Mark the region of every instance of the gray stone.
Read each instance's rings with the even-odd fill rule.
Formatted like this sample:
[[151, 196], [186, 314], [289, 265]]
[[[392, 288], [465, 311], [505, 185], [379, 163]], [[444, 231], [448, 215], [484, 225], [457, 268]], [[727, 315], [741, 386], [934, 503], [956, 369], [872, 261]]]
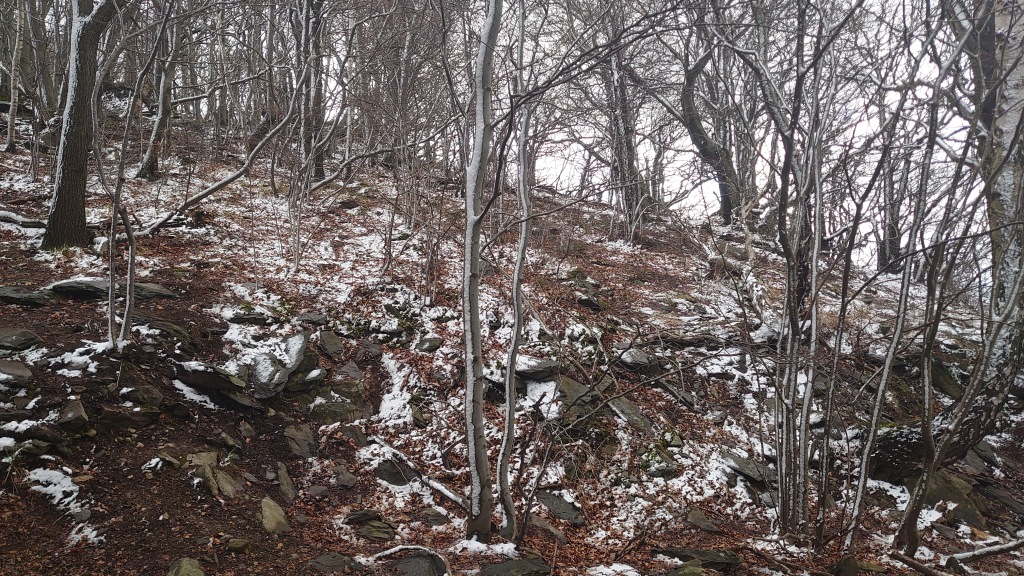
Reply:
[[608, 404], [616, 414], [627, 422], [631, 426], [635, 429], [649, 436], [653, 434], [653, 424], [649, 418], [643, 413], [637, 405], [623, 395], [609, 400]]
[[541, 559], [537, 558], [527, 558], [518, 560], [511, 560], [492, 565], [484, 566], [481, 573], [484, 576], [548, 576], [552, 568]]
[[307, 312], [299, 314], [294, 319], [299, 322], [320, 326], [326, 325], [328, 323], [329, 319], [326, 314], [319, 312]]
[[226, 547], [229, 552], [236, 554], [246, 554], [251, 550], [252, 546], [251, 542], [245, 539], [237, 538], [232, 538], [227, 541]]
[[[973, 487], [966, 480], [947, 470], [938, 470], [931, 478], [925, 498], [926, 505], [934, 505], [941, 501], [957, 504], [947, 511], [946, 516], [951, 519], [961, 521], [981, 530], [987, 530], [986, 520], [970, 496]], [[909, 482], [908, 487], [912, 494], [914, 482]]]
[[329, 425], [337, 423], [345, 424], [349, 424], [361, 419], [364, 417], [363, 410], [347, 400], [327, 402], [316, 403], [310, 411], [310, 417], [319, 425]]
[[219, 458], [218, 452], [214, 451], [204, 451], [206, 452], [191, 453], [186, 456], [186, 466], [202, 466], [204, 465], [214, 467], [218, 464]]
[[313, 485], [308, 488], [307, 492], [310, 497], [314, 499], [318, 499], [324, 496], [329, 492], [329, 488], [325, 486], [319, 485]]
[[211, 439], [211, 443], [220, 445], [226, 448], [233, 453], [245, 453], [245, 445], [241, 442], [223, 430], [215, 430], [217, 436]]
[[560, 376], [556, 382], [556, 388], [563, 407], [561, 417], [570, 424], [592, 413], [600, 401], [600, 393], [596, 390], [565, 376]]
[[74, 400], [66, 403], [62, 409], [56, 424], [62, 429], [69, 432], [77, 432], [85, 429], [88, 425], [89, 419], [82, 402], [78, 400]]
[[545, 358], [540, 358], [524, 355], [519, 355], [516, 365], [515, 374], [521, 378], [542, 381], [552, 379], [559, 373], [561, 366], [557, 361]]
[[245, 382], [221, 368], [213, 365], [197, 362], [174, 363], [174, 377], [186, 385], [204, 390], [225, 391], [243, 391], [246, 387]]
[[585, 524], [585, 519], [579, 508], [554, 492], [547, 490], [538, 490], [536, 494], [537, 500], [556, 517], [566, 521], [573, 526], [581, 526]]
[[24, 386], [30, 383], [32, 379], [32, 373], [29, 366], [20, 362], [5, 360], [0, 360], [0, 384], [13, 383], [20, 386]]
[[105, 403], [100, 405], [100, 413], [95, 417], [96, 426], [108, 429], [140, 428], [148, 426], [156, 422], [159, 418], [160, 414], [159, 410], [139, 408], [129, 408]]
[[285, 428], [284, 434], [288, 442], [289, 447], [293, 454], [302, 458], [308, 458], [312, 457], [316, 449], [317, 443], [313, 431], [308, 425], [303, 424], [301, 425], [290, 425]]
[[678, 548], [653, 548], [651, 554], [659, 554], [687, 562], [696, 560], [702, 567], [722, 571], [726, 571], [742, 564], [742, 558], [735, 553], [727, 550], [713, 550]]
[[217, 469], [214, 473], [217, 485], [224, 496], [232, 500], [243, 488], [243, 484], [236, 479], [232, 475], [225, 471]]
[[141, 406], [151, 408], [159, 408], [163, 400], [163, 395], [156, 387], [149, 385], [142, 385], [133, 388], [123, 394], [125, 398]]
[[686, 518], [687, 522], [706, 532], [715, 533], [722, 533], [722, 531], [717, 525], [710, 521], [702, 510], [698, 508], [693, 508], [689, 510]]
[[217, 497], [220, 495], [220, 488], [213, 470], [209, 465], [203, 464], [197, 468], [196, 473], [212, 496]]
[[392, 567], [393, 573], [403, 576], [443, 576], [447, 573], [447, 569], [443, 560], [436, 555], [424, 552], [418, 552], [393, 563]]
[[15, 286], [2, 286], [0, 289], [0, 302], [7, 304], [36, 308], [46, 305], [52, 302], [53, 298], [52, 292], [48, 290], [41, 290], [37, 291]]
[[370, 540], [383, 542], [393, 540], [395, 536], [395, 530], [393, 526], [385, 522], [377, 520], [372, 520], [362, 524], [356, 531], [357, 536]]
[[271, 534], [276, 535], [291, 529], [286, 518], [284, 511], [275, 501], [268, 497], [264, 497], [261, 502], [261, 510], [262, 514], [261, 519], [263, 527]]
[[647, 353], [637, 348], [629, 348], [622, 352], [618, 360], [626, 367], [632, 370], [638, 370], [650, 367], [652, 365], [652, 361]]
[[240, 407], [251, 409], [262, 410], [262, 405], [240, 390], [226, 390], [217, 392], [217, 395]]
[[228, 323], [262, 326], [270, 325], [277, 323], [277, 318], [260, 312], [250, 312], [238, 311], [227, 318]]
[[752, 481], [761, 484], [766, 484], [775, 479], [774, 471], [770, 470], [761, 464], [728, 451], [723, 451], [722, 455], [725, 462], [728, 467], [739, 474]]
[[282, 462], [276, 462], [276, 477], [279, 483], [279, 487], [282, 498], [286, 503], [291, 504], [297, 498], [298, 494], [293, 482], [288, 473], [286, 465]]
[[564, 532], [560, 530], [539, 515], [531, 514], [529, 517], [529, 524], [534, 527], [548, 534], [557, 541], [560, 545], [564, 545], [568, 544], [568, 539]]
[[[50, 288], [53, 292], [63, 297], [82, 300], [91, 300], [95, 301], [108, 299], [109, 290], [109, 281], [100, 279], [74, 279], [55, 283]], [[169, 298], [177, 298], [178, 294], [158, 284], [153, 283], [135, 282], [134, 287], [134, 294], [137, 299]], [[125, 285], [119, 283], [117, 293], [123, 296], [126, 290]]]
[[350, 557], [335, 553], [327, 553], [307, 563], [307, 568], [316, 573], [323, 574], [347, 574], [351, 572], [358, 572], [363, 570], [364, 566]]
[[438, 337], [427, 337], [419, 340], [415, 345], [415, 350], [419, 352], [430, 353], [437, 351], [443, 345], [443, 339]]
[[339, 486], [346, 488], [352, 488], [357, 484], [358, 478], [348, 470], [348, 468], [343, 465], [338, 465], [335, 469], [335, 483]]
[[[285, 357], [283, 361], [273, 354], [266, 354], [260, 357], [251, 368], [254, 386], [253, 396], [258, 399], [270, 398], [281, 392], [289, 384], [293, 374], [297, 373], [301, 374], [300, 365], [310, 362], [306, 360], [309, 334], [305, 332], [301, 332], [283, 339], [280, 343], [283, 348]], [[315, 353], [313, 363], [315, 367]]]
[[404, 486], [409, 484], [411, 480], [417, 477], [415, 471], [405, 464], [392, 459], [388, 459], [381, 462], [375, 470], [377, 477], [391, 485], [398, 486]]
[[703, 576], [706, 574], [698, 561], [693, 560], [675, 568], [664, 575], [666, 576]]
[[243, 438], [248, 438], [250, 439], [256, 437], [256, 430], [247, 421], [242, 420], [238, 426], [239, 432]]
[[174, 561], [170, 566], [166, 576], [206, 576], [201, 567], [199, 561], [191, 558], [184, 557]]
[[345, 350], [345, 346], [342, 340], [332, 330], [321, 330], [319, 333], [319, 342], [325, 353], [332, 358], [337, 358], [344, 354]]
[[[442, 511], [435, 507], [428, 507], [416, 514], [417, 519], [431, 526], [443, 526], [448, 524], [451, 522], [447, 515]], [[535, 516], [531, 515], [531, 519]]]
[[37, 335], [29, 330], [9, 328], [0, 328], [0, 351], [23, 351], [42, 343], [42, 339]]
[[383, 352], [380, 344], [367, 339], [361, 339], [357, 348], [354, 360], [357, 362], [374, 362], [378, 361], [382, 358]]
[[349, 514], [343, 521], [343, 524], [350, 525], [360, 525], [370, 521], [378, 521], [383, 519], [379, 511], [372, 509], [365, 509], [363, 510], [358, 510]]

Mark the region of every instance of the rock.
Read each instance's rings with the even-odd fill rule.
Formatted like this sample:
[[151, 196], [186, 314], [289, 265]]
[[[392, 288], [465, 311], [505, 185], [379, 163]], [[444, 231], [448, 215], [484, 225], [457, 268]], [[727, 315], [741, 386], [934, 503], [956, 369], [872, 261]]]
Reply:
[[[430, 526], [443, 526], [449, 524], [451, 521], [445, 513], [436, 507], [429, 507], [422, 510], [416, 514], [416, 519]], [[535, 517], [533, 514], [531, 518]]]
[[436, 555], [424, 552], [417, 552], [393, 563], [392, 566], [392, 573], [402, 576], [443, 576], [447, 573], [447, 569], [443, 560]]
[[559, 376], [556, 382], [556, 388], [563, 407], [560, 417], [570, 424], [592, 413], [600, 400], [599, 390], [593, 389], [565, 376]]
[[213, 470], [209, 465], [203, 464], [197, 468], [196, 473], [201, 480], [203, 484], [216, 499], [220, 494], [220, 489], [215, 475]]
[[623, 395], [609, 400], [608, 404], [617, 415], [623, 419], [636, 430], [651, 436], [654, 431], [652, 422], [640, 409], [637, 405]]
[[289, 447], [294, 455], [303, 458], [311, 458], [316, 449], [317, 443], [313, 431], [308, 425], [303, 424], [301, 425], [290, 425], [285, 428], [284, 434], [288, 442]]
[[704, 531], [712, 533], [722, 533], [722, 531], [719, 527], [709, 520], [703, 511], [698, 508], [693, 508], [688, 511], [686, 521], [689, 523]]
[[256, 432], [252, 425], [247, 422], [243, 420], [239, 424], [238, 428], [241, 435], [244, 438], [250, 439], [256, 437]]
[[277, 323], [278, 319], [270, 315], [259, 312], [251, 312], [237, 311], [226, 319], [228, 323], [262, 326], [271, 325]]
[[42, 339], [37, 335], [29, 330], [9, 328], [0, 328], [0, 352], [5, 351], [9, 351], [20, 352], [42, 343]]
[[600, 312], [605, 310], [606, 306], [595, 296], [584, 294], [580, 292], [576, 292], [576, 301], [579, 306], [594, 312]]
[[[948, 518], [961, 521], [981, 530], [986, 530], [986, 520], [970, 496], [973, 487], [965, 480], [945, 469], [936, 471], [929, 483], [928, 490], [925, 497], [925, 504], [934, 505], [941, 501], [956, 504], [945, 513]], [[908, 482], [908, 488], [913, 494], [913, 486], [916, 482]]]
[[378, 521], [383, 519], [379, 511], [372, 509], [365, 509], [353, 512], [343, 519], [343, 524], [350, 525], [360, 525], [367, 522], [376, 520]]
[[738, 555], [728, 550], [712, 550], [677, 548], [653, 548], [650, 553], [663, 555], [686, 562], [697, 560], [701, 567], [722, 571], [727, 571], [741, 564], [743, 559]]
[[319, 425], [323, 426], [338, 423], [345, 424], [349, 424], [365, 417], [362, 409], [347, 400], [332, 402], [320, 402], [315, 404], [310, 411], [310, 417]]
[[243, 488], [243, 485], [229, 473], [225, 471], [217, 469], [214, 473], [217, 485], [224, 496], [232, 500]]
[[98, 428], [114, 429], [139, 428], [148, 426], [156, 422], [159, 418], [160, 414], [159, 410], [136, 408], [130, 408], [103, 403], [100, 407], [100, 411], [95, 420]]
[[392, 459], [388, 459], [381, 462], [375, 470], [377, 477], [387, 483], [396, 486], [404, 486], [409, 484], [411, 480], [418, 476], [415, 471], [405, 464]]
[[142, 385], [137, 387], [132, 388], [123, 394], [125, 398], [141, 406], [151, 408], [159, 408], [163, 401], [163, 395], [156, 387], [149, 385]]
[[309, 369], [315, 367], [317, 361], [315, 354], [309, 354], [311, 359], [307, 360], [307, 349], [309, 333], [305, 332], [300, 332], [282, 340], [278, 345], [282, 348], [285, 357], [283, 361], [275, 354], [265, 354], [257, 359], [251, 367], [254, 387], [253, 396], [258, 399], [270, 398], [281, 392], [290, 382], [294, 373], [300, 374], [300, 383], [305, 375], [300, 368], [303, 364], [312, 364]]
[[199, 362], [182, 362], [174, 364], [174, 377], [187, 385], [204, 390], [223, 391], [243, 391], [246, 387], [245, 382], [221, 368], [216, 366]]
[[414, 349], [419, 352], [430, 353], [437, 351], [443, 345], [443, 339], [436, 337], [427, 337], [421, 339], [415, 344]]
[[372, 520], [362, 524], [356, 531], [356, 535], [369, 540], [383, 542], [393, 540], [395, 536], [395, 530], [393, 526], [385, 522], [377, 520]]
[[749, 480], [762, 485], [766, 485], [771, 481], [775, 479], [774, 471], [754, 461], [740, 456], [729, 451], [723, 451], [722, 455], [727, 466], [731, 469]]
[[860, 567], [855, 556], [843, 556], [830, 571], [831, 574], [835, 576], [858, 576], [860, 572]]
[[703, 576], [706, 574], [702, 568], [699, 562], [694, 560], [677, 567], [665, 574], [665, 576]]
[[529, 524], [534, 527], [548, 534], [553, 538], [561, 545], [568, 544], [568, 539], [564, 532], [555, 527], [546, 520], [540, 516], [532, 513], [529, 517]]
[[276, 477], [279, 483], [279, 488], [282, 498], [287, 504], [291, 504], [297, 498], [298, 494], [293, 482], [288, 474], [286, 465], [281, 462], [276, 462]]
[[[108, 280], [83, 278], [58, 282], [49, 287], [53, 292], [63, 297], [81, 300], [99, 301], [108, 299], [109, 289], [109, 284]], [[169, 298], [178, 298], [177, 294], [161, 285], [152, 283], [136, 282], [134, 286], [134, 294], [137, 299]], [[119, 283], [117, 293], [123, 297], [126, 290], [126, 286]]]
[[206, 576], [201, 567], [199, 561], [191, 558], [183, 557], [173, 562], [169, 568], [166, 576]]
[[573, 526], [581, 526], [585, 524], [585, 519], [580, 510], [575, 504], [571, 503], [559, 495], [549, 490], [538, 490], [536, 494], [537, 500], [543, 505], [556, 517], [566, 521]]
[[245, 453], [245, 445], [223, 430], [215, 430], [216, 436], [209, 440], [212, 444], [216, 444], [228, 449], [230, 452], [239, 453]]
[[357, 484], [358, 478], [348, 470], [348, 468], [343, 465], [339, 465], [334, 470], [335, 474], [334, 478], [336, 485], [346, 488], [352, 488]]
[[89, 419], [81, 400], [73, 400], [65, 404], [56, 423], [58, 427], [68, 432], [76, 432], [84, 430], [88, 426]]
[[219, 459], [219, 454], [215, 451], [205, 451], [207, 452], [191, 453], [186, 456], [186, 466], [201, 466], [205, 465], [211, 467], [217, 466]]
[[955, 400], [959, 400], [963, 396], [964, 390], [962, 385], [952, 371], [945, 364], [935, 358], [932, 362], [932, 382], [935, 389]]
[[350, 557], [334, 553], [327, 553], [311, 561], [306, 565], [308, 569], [316, 573], [325, 574], [346, 574], [363, 570], [364, 566]]
[[631, 370], [641, 370], [652, 366], [652, 361], [647, 353], [637, 348], [628, 348], [620, 353], [619, 360], [625, 367]]
[[374, 362], [378, 361], [382, 358], [383, 352], [380, 344], [367, 339], [361, 339], [357, 348], [354, 359], [356, 363], [365, 362]]
[[0, 286], [0, 302], [8, 304], [34, 308], [43, 306], [52, 302], [53, 298], [52, 292], [48, 290], [41, 290], [37, 291], [15, 286]]
[[333, 359], [336, 359], [345, 353], [345, 346], [342, 340], [332, 330], [321, 330], [318, 334], [320, 345], [324, 352]]
[[237, 538], [232, 538], [227, 541], [226, 549], [230, 552], [236, 554], [246, 554], [251, 550], [252, 546], [251, 542], [245, 539]]
[[275, 501], [268, 497], [264, 497], [261, 502], [261, 507], [262, 515], [261, 519], [263, 527], [271, 534], [276, 535], [291, 530], [283, 510]]
[[299, 314], [294, 318], [297, 322], [320, 326], [326, 325], [330, 320], [326, 314], [319, 312], [306, 312]]
[[546, 564], [542, 559], [536, 558], [527, 558], [518, 560], [511, 560], [492, 565], [484, 566], [481, 572], [482, 576], [548, 576], [551, 571], [551, 567]]
[[253, 409], [262, 410], [262, 405], [240, 390], [217, 391], [218, 396], [229, 401], [238, 407]]
[[33, 377], [32, 372], [29, 366], [21, 362], [6, 360], [0, 360], [0, 384], [13, 383], [20, 386], [24, 386], [30, 383]]
[[313, 485], [308, 488], [307, 493], [311, 498], [315, 499], [319, 499], [326, 495], [329, 491], [329, 488], [327, 486], [319, 485]]
[[526, 355], [519, 355], [517, 359], [515, 373], [519, 377], [533, 380], [542, 381], [552, 379], [559, 373], [561, 366], [557, 361], [545, 358], [538, 358]]

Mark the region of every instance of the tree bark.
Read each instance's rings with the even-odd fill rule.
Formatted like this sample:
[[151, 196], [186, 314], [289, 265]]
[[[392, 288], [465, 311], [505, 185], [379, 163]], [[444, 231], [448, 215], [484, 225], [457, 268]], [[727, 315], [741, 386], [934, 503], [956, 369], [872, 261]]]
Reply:
[[173, 30], [167, 40], [163, 40], [166, 44], [166, 51], [163, 59], [158, 60], [157, 65], [159, 73], [159, 88], [158, 111], [148, 145], [136, 177], [149, 180], [155, 180], [160, 174], [159, 164], [160, 158], [163, 153], [163, 144], [167, 133], [170, 129], [171, 118], [173, 106], [171, 89], [173, 85], [176, 66], [175, 62], [179, 44], [176, 34]]
[[93, 91], [97, 77], [97, 54], [100, 38], [116, 12], [116, 0], [103, 0], [94, 7], [91, 0], [76, 0], [72, 5], [72, 23], [67, 88], [60, 142], [56, 159], [54, 193], [41, 248], [51, 250], [71, 246], [88, 246], [93, 240], [86, 226], [85, 204], [88, 161], [92, 140]]

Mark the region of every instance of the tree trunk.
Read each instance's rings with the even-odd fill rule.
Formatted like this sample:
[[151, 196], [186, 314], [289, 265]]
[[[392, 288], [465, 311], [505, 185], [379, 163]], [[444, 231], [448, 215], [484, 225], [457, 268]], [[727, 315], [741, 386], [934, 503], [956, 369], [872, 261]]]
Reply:
[[11, 88], [11, 95], [8, 113], [7, 139], [5, 152], [14, 152], [16, 148], [16, 137], [17, 133], [16, 126], [17, 111], [19, 106], [19, 79], [21, 68], [21, 50], [23, 42], [23, 24], [26, 19], [26, 15], [22, 6], [20, 0], [15, 0], [14, 18], [16, 19], [16, 27], [10, 74]]
[[494, 127], [492, 123], [492, 69], [502, 10], [502, 0], [489, 0], [486, 16], [482, 26], [474, 76], [475, 120], [472, 157], [467, 167], [465, 215], [466, 219], [463, 291], [463, 318], [466, 380], [465, 410], [467, 446], [471, 483], [470, 509], [466, 524], [467, 538], [487, 543], [490, 539], [493, 499], [483, 416], [484, 388], [479, 300], [481, 233], [483, 221], [482, 191], [485, 185], [485, 174]]
[[91, 0], [77, 0], [71, 4], [73, 10], [67, 88], [60, 142], [56, 159], [54, 193], [41, 249], [58, 249], [70, 246], [88, 246], [92, 240], [86, 226], [85, 204], [88, 161], [92, 140], [93, 91], [97, 78], [97, 51], [102, 34], [114, 15], [116, 7], [114, 0], [103, 0], [94, 8]]
[[153, 180], [159, 177], [159, 162], [163, 152], [163, 145], [166, 134], [170, 128], [172, 109], [172, 95], [171, 90], [173, 85], [176, 66], [175, 62], [179, 44], [176, 34], [173, 30], [166, 41], [166, 51], [163, 59], [158, 60], [157, 67], [159, 75], [159, 90], [158, 111], [148, 145], [136, 177], [149, 180]]

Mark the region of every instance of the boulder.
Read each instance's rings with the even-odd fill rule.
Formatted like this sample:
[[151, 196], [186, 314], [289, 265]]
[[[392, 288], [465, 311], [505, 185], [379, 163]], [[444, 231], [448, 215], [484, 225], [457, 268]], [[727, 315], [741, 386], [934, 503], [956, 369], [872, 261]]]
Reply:
[[302, 458], [310, 458], [313, 454], [316, 448], [317, 444], [313, 431], [308, 425], [290, 425], [285, 428], [284, 435], [293, 454]]
[[585, 524], [585, 519], [581, 511], [578, 507], [561, 496], [549, 490], [538, 490], [536, 494], [537, 500], [553, 515], [558, 518], [566, 521], [573, 526], [581, 526]]
[[558, 375], [561, 367], [557, 361], [545, 358], [539, 358], [526, 355], [518, 355], [516, 365], [515, 374], [521, 378], [542, 381], [551, 379]]
[[363, 410], [347, 400], [342, 400], [333, 402], [317, 402], [310, 410], [310, 417], [319, 425], [323, 426], [338, 423], [349, 424], [363, 418]]
[[174, 561], [170, 566], [166, 576], [206, 576], [198, 560], [191, 558], [184, 557]]
[[103, 403], [100, 407], [100, 411], [95, 419], [97, 428], [115, 429], [140, 428], [148, 426], [156, 422], [160, 415], [159, 410], [136, 408], [131, 408]]
[[[272, 397], [281, 392], [288, 384], [301, 384], [305, 382], [305, 376], [316, 366], [318, 359], [315, 353], [307, 350], [309, 333], [301, 332], [283, 339], [279, 344], [284, 356], [283, 360], [275, 354], [266, 354], [259, 358], [251, 367], [254, 386], [253, 396], [258, 399], [264, 399]], [[300, 386], [292, 390], [308, 389], [312, 384], [304, 388]]]
[[295, 320], [301, 323], [312, 324], [310, 325], [321, 326], [325, 325], [330, 321], [327, 315], [321, 312], [305, 312], [296, 316]]
[[33, 375], [30, 367], [21, 362], [6, 360], [0, 360], [0, 384], [11, 383], [21, 386], [25, 386], [31, 382]]
[[444, 576], [448, 572], [444, 561], [437, 555], [425, 552], [417, 552], [392, 563], [391, 572], [400, 576]]
[[0, 328], [0, 352], [7, 351], [20, 352], [42, 343], [42, 339], [34, 333], [26, 329], [8, 328]]
[[[108, 298], [109, 290], [109, 281], [102, 279], [83, 278], [63, 281], [53, 284], [50, 288], [53, 292], [63, 297], [81, 300], [100, 301]], [[136, 298], [141, 299], [168, 298], [178, 298], [177, 294], [161, 285], [153, 283], [137, 282], [134, 285], [134, 293]], [[123, 297], [127, 288], [119, 283], [117, 293]]]
[[701, 567], [721, 571], [728, 571], [742, 564], [742, 558], [735, 553], [727, 550], [714, 550], [679, 548], [653, 548], [650, 553], [663, 555], [686, 562], [695, 561], [699, 563]]
[[76, 432], [84, 430], [88, 424], [89, 419], [81, 400], [73, 400], [66, 403], [62, 409], [56, 423], [58, 427], [68, 432]]
[[267, 532], [273, 535], [278, 535], [291, 529], [283, 510], [275, 501], [268, 497], [264, 497], [261, 502], [261, 521], [264, 528]]
[[335, 473], [334, 480], [335, 484], [344, 488], [352, 488], [357, 484], [358, 478], [348, 470], [346, 466], [342, 465], [338, 465], [333, 472]]
[[393, 540], [395, 536], [395, 528], [390, 524], [386, 522], [378, 520], [372, 520], [362, 524], [356, 531], [356, 534], [361, 537], [373, 541], [384, 542]]
[[396, 486], [404, 486], [409, 484], [411, 480], [418, 476], [414, 470], [407, 465], [392, 459], [382, 461], [376, 468], [375, 473], [378, 478], [389, 484]]
[[414, 349], [419, 352], [430, 353], [437, 351], [443, 345], [443, 339], [436, 337], [426, 337], [421, 339], [415, 344]]
[[329, 357], [336, 359], [345, 353], [345, 346], [342, 340], [332, 330], [321, 330], [318, 335], [320, 346]]
[[700, 529], [710, 533], [722, 533], [722, 530], [718, 526], [708, 519], [705, 513], [700, 508], [691, 508], [688, 513], [686, 520], [688, 523]]
[[286, 504], [290, 504], [297, 498], [298, 493], [288, 473], [286, 465], [282, 462], [276, 462], [276, 477], [279, 484], [279, 489], [283, 500]]
[[142, 385], [130, 389], [122, 394], [128, 400], [144, 407], [151, 408], [159, 408], [163, 401], [163, 395], [156, 387], [149, 385]]
[[350, 557], [335, 553], [327, 553], [307, 563], [306, 567], [311, 571], [318, 574], [347, 574], [362, 571], [365, 567]]
[[174, 377], [189, 386], [204, 390], [235, 392], [243, 392], [246, 386], [245, 382], [221, 368], [213, 365], [199, 362], [181, 362], [174, 364]]
[[0, 286], [0, 302], [7, 304], [35, 308], [50, 304], [53, 300], [53, 293], [48, 290], [39, 290], [37, 291], [15, 286]]

